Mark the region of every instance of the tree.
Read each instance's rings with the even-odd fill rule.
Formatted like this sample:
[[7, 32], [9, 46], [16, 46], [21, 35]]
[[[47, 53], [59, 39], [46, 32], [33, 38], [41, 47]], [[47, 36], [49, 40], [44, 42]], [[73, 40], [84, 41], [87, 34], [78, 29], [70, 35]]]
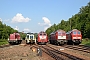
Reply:
[[90, 2], [85, 6], [81, 7], [79, 12], [71, 17], [71, 18], [68, 19], [68, 21], [62, 20], [61, 21], [61, 22], [56, 25], [56, 24], [53, 25], [46, 30], [46, 33], [49, 34], [53, 32], [54, 31], [59, 30], [57, 29], [62, 29], [66, 31], [66, 32], [73, 29], [77, 29], [81, 31], [82, 33], [83, 38], [90, 38], [89, 34], [90, 35], [89, 31], [90, 33]]
[[17, 30], [15, 30], [9, 26], [8, 27], [5, 23], [4, 25], [0, 20], [0, 39], [7, 39], [11, 33], [17, 32]]

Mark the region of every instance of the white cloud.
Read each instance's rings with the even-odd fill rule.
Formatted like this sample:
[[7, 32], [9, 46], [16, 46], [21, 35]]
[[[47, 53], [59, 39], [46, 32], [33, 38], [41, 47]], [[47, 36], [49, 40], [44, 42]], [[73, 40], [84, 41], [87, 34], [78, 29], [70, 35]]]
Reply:
[[19, 28], [17, 26], [13, 29], [18, 30], [19, 30]]
[[11, 19], [7, 19], [3, 21], [8, 22], [11, 21], [9, 20]]
[[0, 18], [1, 23], [2, 21], [2, 19]]
[[30, 29], [26, 28], [22, 31], [26, 32], [30, 32]]
[[50, 24], [50, 20], [48, 18], [44, 17], [43, 16], [42, 21], [43, 19], [45, 24]]
[[16, 16], [13, 17], [12, 20], [13, 23], [22, 22], [29, 22], [31, 19], [27, 17], [25, 19], [24, 17], [21, 13], [17, 13]]
[[38, 25], [42, 26], [46, 24], [44, 23], [38, 23]]
[[44, 26], [44, 31], [51, 26], [50, 20], [46, 17], [42, 17], [42, 21], [43, 19], [44, 23], [37, 23], [41, 26]]

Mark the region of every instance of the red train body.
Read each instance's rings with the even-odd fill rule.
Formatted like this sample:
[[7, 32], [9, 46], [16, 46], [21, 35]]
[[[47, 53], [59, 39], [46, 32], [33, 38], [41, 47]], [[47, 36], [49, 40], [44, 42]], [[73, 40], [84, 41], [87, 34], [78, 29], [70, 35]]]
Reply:
[[17, 43], [17, 44], [21, 43], [22, 40], [19, 33], [12, 33], [14, 34], [10, 34], [8, 41], [10, 44]]
[[78, 29], [73, 29], [73, 30], [66, 33], [66, 36], [68, 43], [74, 44], [72, 43], [76, 44], [80, 44], [82, 40], [82, 36], [81, 31], [77, 30]]
[[46, 33], [42, 31], [38, 33], [36, 40], [37, 44], [46, 44], [48, 41], [48, 37]]
[[60, 29], [61, 30], [58, 30], [54, 32], [53, 31], [50, 35], [50, 38], [49, 39], [50, 43], [55, 44], [65, 44], [67, 42], [66, 37], [66, 32], [65, 31]]

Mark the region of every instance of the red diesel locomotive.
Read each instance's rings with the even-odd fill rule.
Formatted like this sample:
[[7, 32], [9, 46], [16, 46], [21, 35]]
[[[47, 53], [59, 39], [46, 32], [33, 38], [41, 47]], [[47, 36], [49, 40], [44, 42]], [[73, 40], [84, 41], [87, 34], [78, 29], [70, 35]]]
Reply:
[[15, 44], [13, 43], [19, 44], [23, 41], [22, 40], [19, 33], [13, 33], [12, 35], [11, 33], [8, 39], [8, 42], [11, 44]]
[[48, 38], [47, 33], [46, 33], [43, 31], [42, 31], [38, 33], [36, 40], [37, 44], [46, 44], [48, 42]]
[[64, 44], [67, 42], [66, 37], [66, 32], [63, 30], [60, 29], [56, 31], [51, 33], [50, 36], [49, 40], [50, 42], [50, 43], [59, 45]]
[[78, 29], [73, 29], [73, 30], [66, 33], [66, 38], [68, 43], [71, 44], [80, 44], [82, 40], [82, 36], [81, 31], [77, 30]]

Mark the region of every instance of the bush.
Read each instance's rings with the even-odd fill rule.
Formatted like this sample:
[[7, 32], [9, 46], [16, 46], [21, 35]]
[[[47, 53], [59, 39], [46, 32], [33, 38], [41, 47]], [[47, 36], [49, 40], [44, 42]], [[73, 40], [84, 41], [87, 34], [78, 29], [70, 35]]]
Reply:
[[0, 39], [0, 45], [4, 45], [9, 43], [8, 42], [7, 39]]
[[90, 46], [90, 39], [89, 39], [85, 38], [87, 39], [83, 39], [81, 44]]

